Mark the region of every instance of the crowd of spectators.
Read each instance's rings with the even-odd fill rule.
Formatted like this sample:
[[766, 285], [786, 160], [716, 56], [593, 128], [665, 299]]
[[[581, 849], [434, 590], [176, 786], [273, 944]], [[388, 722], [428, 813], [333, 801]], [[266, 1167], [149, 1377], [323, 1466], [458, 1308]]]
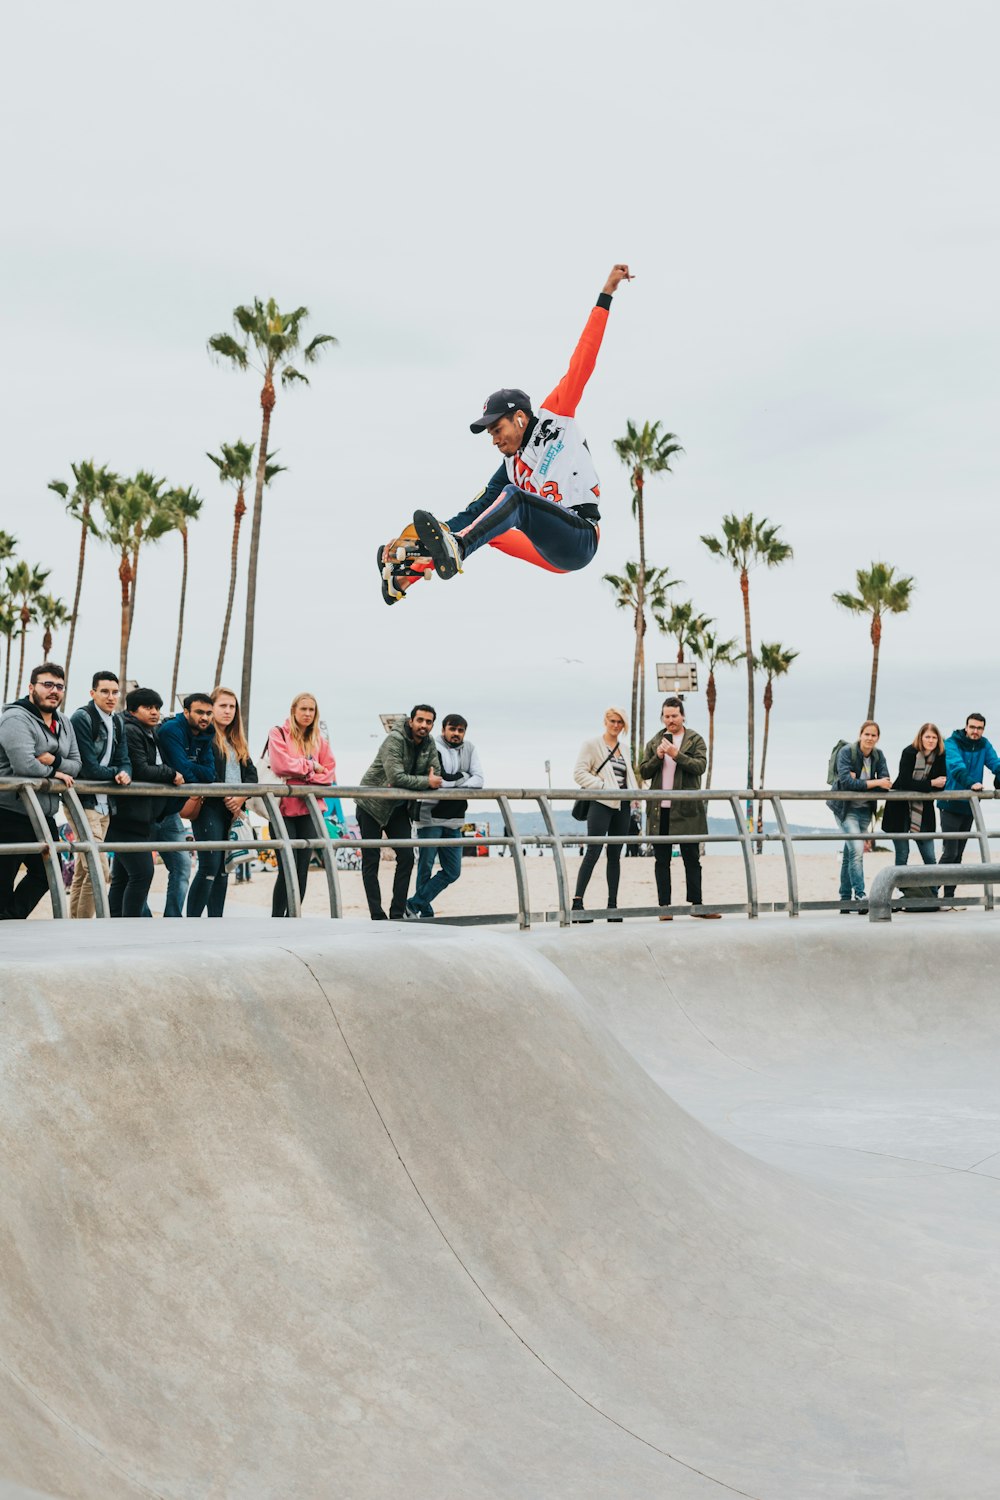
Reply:
[[[271, 728], [258, 768], [251, 756], [237, 694], [225, 686], [186, 695], [180, 711], [164, 718], [162, 697], [151, 687], [132, 688], [119, 708], [119, 679], [111, 670], [94, 673], [88, 700], [70, 715], [63, 712], [64, 672], [46, 661], [31, 672], [27, 695], [6, 706], [0, 720], [0, 778], [49, 783], [36, 791], [37, 808], [55, 839], [60, 799], [77, 778], [102, 790], [81, 793], [81, 804], [98, 857], [96, 867], [77, 857], [68, 896], [71, 917], [94, 916], [93, 868], [101, 869], [112, 916], [148, 917], [156, 847], [167, 871], [164, 917], [223, 916], [230, 872], [252, 857], [242, 846], [257, 837], [247, 815], [247, 787], [266, 782], [334, 789], [336, 762], [313, 694], [298, 693], [284, 722]], [[389, 729], [360, 784], [368, 792], [355, 801], [360, 835], [363, 888], [372, 920], [432, 920], [436, 899], [460, 878], [468, 802], [452, 794], [485, 786], [482, 764], [463, 715], [446, 714], [438, 732], [435, 708], [422, 702]], [[679, 846], [691, 915], [710, 920], [720, 915], [703, 907], [701, 842], [708, 834], [706, 802], [674, 796], [701, 787], [707, 759], [705, 741], [686, 724], [683, 700], [672, 695], [662, 702], [662, 726], [642, 749], [637, 775], [620, 742], [629, 725], [621, 708], [606, 709], [602, 734], [583, 741], [573, 775], [580, 789], [605, 795], [586, 798], [575, 811], [593, 842], [585, 846], [572, 903], [576, 921], [586, 921], [584, 899], [603, 852], [606, 864], [608, 920], [616, 921], [623, 837], [641, 835], [639, 783], [663, 794], [646, 800], [646, 836], [651, 836], [659, 919], [672, 920], [672, 858]], [[865, 911], [864, 860], [882, 791], [926, 795], [886, 800], [881, 827], [892, 836], [897, 865], [907, 865], [912, 847], [926, 864], [936, 864], [934, 792], [981, 791], [986, 769], [1000, 782], [1000, 758], [985, 735], [985, 717], [975, 712], [946, 740], [934, 723], [924, 723], [901, 752], [896, 779], [890, 777], [877, 722], [865, 721], [854, 743], [838, 742], [830, 762], [831, 810], [844, 835], [840, 869], [840, 910]], [[0, 856], [0, 919], [25, 919], [49, 890], [44, 855], [14, 848]], [[960, 864], [975, 816], [969, 799], [945, 798], [939, 804], [943, 866]], [[36, 827], [17, 790], [0, 791], [0, 847], [36, 844]], [[316, 800], [290, 794], [279, 798], [280, 818], [295, 841], [317, 838]], [[394, 841], [395, 860], [388, 914], [379, 888], [380, 840]], [[283, 861], [277, 861], [271, 915], [285, 918], [291, 906]], [[305, 896], [311, 849], [293, 850], [299, 901]], [[103, 843], [140, 845], [105, 856]], [[223, 796], [199, 794], [209, 784], [228, 788]], [[197, 848], [193, 873], [187, 823]], [[955, 885], [944, 885], [945, 901], [954, 899]], [[449, 792], [438, 800], [415, 793]]]

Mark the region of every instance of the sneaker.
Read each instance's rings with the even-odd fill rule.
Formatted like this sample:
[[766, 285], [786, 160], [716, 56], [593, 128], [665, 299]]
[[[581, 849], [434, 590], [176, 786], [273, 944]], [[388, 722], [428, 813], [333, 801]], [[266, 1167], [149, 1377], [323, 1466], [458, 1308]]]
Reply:
[[661, 922], [668, 922], [673, 920], [673, 915], [668, 913], [669, 914], [661, 914], [658, 919]]
[[418, 510], [414, 512], [413, 522], [421, 547], [430, 558], [439, 577], [449, 579], [462, 571], [463, 554], [459, 540], [428, 511]]
[[582, 915], [576, 915], [584, 912], [583, 902], [581, 898], [573, 898], [571, 907], [571, 911], [574, 915], [571, 919], [581, 924], [592, 923], [593, 919]]
[[712, 911], [692, 910], [690, 914], [693, 918], [704, 919], [721, 919], [722, 913]]
[[419, 921], [424, 920], [424, 914], [418, 909], [412, 906], [408, 901], [403, 911], [403, 920], [410, 921]]

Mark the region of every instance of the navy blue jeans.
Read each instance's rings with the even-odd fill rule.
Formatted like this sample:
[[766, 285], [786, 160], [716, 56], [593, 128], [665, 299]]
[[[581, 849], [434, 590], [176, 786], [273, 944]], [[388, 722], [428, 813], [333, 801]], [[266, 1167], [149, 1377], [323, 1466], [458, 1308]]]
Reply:
[[513, 554], [537, 565], [561, 572], [577, 571], [591, 562], [597, 550], [598, 536], [596, 526], [565, 506], [510, 485], [505, 486], [491, 506], [487, 507], [470, 525], [456, 534], [461, 537], [466, 556], [511, 530], [521, 533], [525, 542], [510, 548]]
[[[210, 851], [200, 850], [198, 854], [198, 868], [188, 893], [187, 917], [200, 917], [206, 908], [209, 917], [222, 917], [224, 909], [228, 880], [225, 864], [227, 850]], [[196, 839], [216, 841], [227, 838], [232, 819], [222, 800], [205, 798], [201, 812], [191, 825]]]
[[[462, 847], [449, 847], [446, 843], [439, 848], [428, 847], [419, 851], [416, 887], [409, 903], [426, 916], [434, 916], [432, 902], [449, 886], [460, 878], [462, 867]], [[461, 830], [439, 826], [417, 827], [417, 836], [420, 840], [435, 838], [457, 840], [461, 838]], [[435, 858], [440, 859], [440, 869], [436, 875], [432, 875]]]
[[[191, 856], [186, 850], [179, 850], [160, 854], [162, 861], [168, 872], [168, 881], [163, 917], [182, 917], [184, 913], [184, 901], [191, 875]], [[187, 833], [178, 811], [167, 813], [153, 825], [153, 836], [157, 839], [164, 839], [174, 843], [186, 840]], [[149, 915], [148, 908], [142, 914]]]

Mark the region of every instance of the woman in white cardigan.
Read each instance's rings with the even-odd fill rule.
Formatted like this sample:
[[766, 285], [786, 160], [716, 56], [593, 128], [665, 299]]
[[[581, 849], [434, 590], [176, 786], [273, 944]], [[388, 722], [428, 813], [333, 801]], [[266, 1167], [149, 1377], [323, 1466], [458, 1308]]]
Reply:
[[[638, 787], [631, 763], [619, 746], [619, 737], [627, 732], [628, 727], [624, 712], [612, 706], [604, 713], [604, 735], [583, 742], [574, 769], [574, 778], [580, 789], [593, 790], [605, 788], [615, 794], [607, 799], [594, 799], [588, 803], [587, 834], [592, 837], [622, 837], [630, 832], [630, 799], [627, 792]], [[586, 849], [579, 873], [572, 907], [574, 911], [582, 911], [584, 894], [601, 852], [602, 844], [589, 844]], [[608, 909], [616, 909], [622, 844], [605, 845], [607, 858]]]

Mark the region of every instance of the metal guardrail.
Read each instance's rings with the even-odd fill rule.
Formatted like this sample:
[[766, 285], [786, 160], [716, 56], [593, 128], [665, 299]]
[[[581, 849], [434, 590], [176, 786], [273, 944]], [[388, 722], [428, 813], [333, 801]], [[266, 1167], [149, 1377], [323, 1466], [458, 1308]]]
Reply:
[[[894, 908], [893, 893], [896, 889], [917, 888], [925, 887], [934, 891], [938, 886], [972, 885], [1000, 883], [1000, 863], [986, 863], [979, 865], [894, 866], [879, 871], [872, 884], [869, 896], [869, 922], [889, 922]], [[939, 908], [941, 904], [953, 905], [951, 897], [904, 904], [914, 910]]]
[[[671, 802], [722, 803], [734, 820], [734, 832], [662, 837], [646, 833], [601, 837], [559, 831], [554, 814], [557, 803], [609, 800], [608, 789], [443, 788], [423, 793], [405, 793], [405, 801], [459, 801], [497, 804], [509, 834], [475, 838], [476, 845], [509, 849], [513, 859], [518, 911], [448, 918], [448, 922], [463, 925], [517, 921], [522, 929], [550, 914], [532, 912], [526, 849], [551, 849], [555, 865], [559, 925], [613, 915], [606, 908], [573, 914], [566, 850], [590, 845], [739, 844], [742, 855], [747, 893], [745, 903], [703, 906], [700, 910], [759, 916], [762, 906], [758, 895], [754, 846], [779, 842], [784, 858], [787, 900], [767, 903], [767, 909], [796, 917], [804, 910], [843, 910], [845, 905], [839, 900], [801, 901], [794, 846], [813, 843], [844, 844], [843, 830], [796, 832], [789, 825], [786, 804], [804, 802], [859, 802], [858, 793], [792, 789], [671, 791]], [[16, 790], [38, 841], [0, 845], [0, 854], [44, 854], [54, 918], [68, 918], [68, 903], [57, 856], [66, 851], [85, 859], [99, 919], [111, 916], [100, 861], [100, 853], [166, 851], [233, 850], [232, 840], [170, 842], [161, 840], [97, 842], [93, 838], [80, 795], [100, 794], [117, 800], [131, 796], [186, 799], [192, 796], [219, 798], [234, 795], [233, 784], [201, 784], [176, 787], [77, 782], [59, 795], [75, 835], [73, 842], [53, 838], [36, 794], [53, 791], [53, 781], [0, 780], [0, 791]], [[424, 838], [332, 841], [319, 805], [329, 798], [401, 801], [401, 789], [270, 783], [240, 786], [238, 796], [263, 800], [271, 836], [268, 840], [240, 838], [238, 848], [275, 851], [284, 874], [290, 916], [301, 917], [294, 852], [306, 848], [319, 854], [325, 873], [331, 918], [342, 918], [343, 910], [335, 849], [438, 848], [447, 841]], [[966, 871], [961, 883], [984, 883], [984, 896], [952, 904], [994, 906], [992, 881], [1000, 878], [991, 862], [990, 838], [1000, 839], [1000, 830], [987, 829], [981, 803], [996, 799], [997, 791], [924, 793], [884, 792], [874, 801], [959, 801], [971, 805], [974, 827], [967, 832], [947, 832], [949, 840], [977, 840], [981, 866], [923, 867], [938, 880], [913, 880], [912, 885], [943, 883], [945, 868]], [[316, 835], [307, 839], [290, 838], [278, 802], [289, 795], [306, 801]], [[531, 835], [518, 831], [514, 804], [536, 805], [547, 832]], [[747, 827], [744, 808], [749, 803], [764, 803], [772, 809], [777, 832]], [[658, 915], [688, 910], [686, 906], [662, 908], [649, 906], [615, 909], [614, 917]], [[626, 800], [659, 803], [663, 796], [661, 789], [630, 790]], [[902, 833], [883, 836], [917, 842], [931, 835]], [[906, 866], [908, 884], [922, 867]], [[861, 837], [878, 837], [874, 828]], [[846, 906], [863, 911], [861, 903]]]

